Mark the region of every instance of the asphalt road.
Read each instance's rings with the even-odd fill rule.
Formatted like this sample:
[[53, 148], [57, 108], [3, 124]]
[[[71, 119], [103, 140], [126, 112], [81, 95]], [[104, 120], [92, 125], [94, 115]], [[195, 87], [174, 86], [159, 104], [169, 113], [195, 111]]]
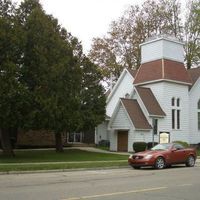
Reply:
[[200, 167], [198, 166], [192, 168], [188, 168], [181, 166], [178, 167], [174, 167], [162, 170], [147, 169], [135, 170], [131, 168], [100, 170], [94, 170], [80, 171], [48, 173], [21, 174], [0, 175], [0, 199], [3, 200], [77, 200], [81, 199], [102, 200], [179, 200], [200, 200]]

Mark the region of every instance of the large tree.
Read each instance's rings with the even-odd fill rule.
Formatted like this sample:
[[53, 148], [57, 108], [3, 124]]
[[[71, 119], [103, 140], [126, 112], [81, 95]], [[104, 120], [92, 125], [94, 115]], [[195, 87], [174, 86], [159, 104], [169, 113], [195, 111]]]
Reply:
[[98, 70], [96, 65], [90, 61], [86, 56], [82, 60], [81, 64], [82, 74], [82, 78], [80, 96], [81, 101], [80, 104], [80, 110], [82, 121], [81, 119], [82, 123], [81, 130], [86, 131], [93, 129], [93, 128], [99, 124], [104, 120], [105, 112], [106, 101], [104, 93], [104, 89], [102, 85], [100, 84], [102, 79], [103, 78]]
[[180, 4], [178, 0], [146, 0], [141, 7], [137, 5], [129, 7], [124, 13], [121, 18], [111, 23], [110, 29], [107, 34], [107, 35], [102, 38], [94, 38], [91, 50], [89, 56], [92, 60], [94, 62], [98, 65], [100, 70], [107, 81], [109, 82], [111, 72], [116, 78], [118, 78], [123, 68], [138, 68], [140, 65], [140, 49], [139, 45], [147, 38], [155, 35], [162, 34], [169, 34], [181, 38], [182, 28], [181, 20], [180, 15]]
[[186, 14], [185, 31], [184, 37], [185, 41], [185, 59], [188, 70], [189, 69], [194, 66], [198, 66], [200, 63], [200, 1], [198, 0], [191, 0], [193, 1], [189, 1], [187, 6], [188, 8], [188, 10]]
[[[82, 53], [82, 47], [79, 41], [59, 25], [57, 20], [50, 15], [46, 14], [38, 0], [26, 0], [20, 4], [19, 8], [12, 13], [12, 18], [8, 20], [10, 17], [9, 11], [11, 7], [16, 7], [8, 0], [9, 9], [3, 9], [6, 16], [6, 13], [9, 17], [2, 16], [0, 27], [2, 31], [0, 36], [4, 42], [0, 45], [1, 53], [1, 71], [0, 110], [1, 123], [2, 133], [6, 133], [5, 128], [10, 129], [10, 128], [43, 129], [50, 130], [55, 133], [56, 149], [58, 152], [62, 152], [61, 132], [68, 131], [83, 130], [87, 127], [94, 126], [103, 119], [105, 111], [105, 101], [103, 93], [103, 88], [99, 84], [100, 77], [98, 74], [96, 66], [91, 63]], [[7, 138], [10, 142], [10, 134], [4, 134]], [[3, 136], [1, 139], [4, 143], [7, 140]], [[12, 147], [7, 144], [8, 149], [12, 150]], [[92, 88], [87, 91], [86, 88]]]
[[21, 58], [23, 46], [24, 37], [23, 31], [21, 27], [17, 22], [14, 14], [15, 12], [15, 7], [10, 0], [1, 0], [0, 3], [0, 86], [0, 128], [1, 144], [5, 154], [13, 155], [11, 143], [11, 138], [15, 139], [15, 135], [12, 134], [17, 132], [17, 128], [22, 126], [24, 122], [24, 115], [26, 115], [26, 109], [28, 106], [28, 93], [27, 89], [19, 80], [21, 76]]

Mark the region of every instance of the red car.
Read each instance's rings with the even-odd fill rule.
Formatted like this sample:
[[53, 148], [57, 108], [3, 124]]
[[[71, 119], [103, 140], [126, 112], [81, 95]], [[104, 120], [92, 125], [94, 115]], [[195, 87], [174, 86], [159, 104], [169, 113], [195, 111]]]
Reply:
[[165, 144], [159, 144], [155, 146], [150, 150], [139, 152], [129, 156], [128, 162], [133, 168], [138, 169], [141, 167], [146, 166], [152, 166], [156, 168], [157, 169], [162, 169], [166, 167], [166, 166], [170, 166], [174, 164], [186, 164], [186, 166], [191, 167], [195, 166], [196, 156], [197, 158], [196, 150], [192, 148], [184, 148], [181, 144], [173, 143], [169, 143]]

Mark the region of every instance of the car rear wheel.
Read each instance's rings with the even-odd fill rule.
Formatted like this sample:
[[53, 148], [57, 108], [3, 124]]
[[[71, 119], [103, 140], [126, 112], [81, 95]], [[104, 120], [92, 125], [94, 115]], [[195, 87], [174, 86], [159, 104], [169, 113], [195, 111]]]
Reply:
[[194, 156], [190, 155], [187, 160], [186, 162], [186, 166], [189, 167], [193, 167], [195, 164], [195, 160]]
[[165, 168], [165, 162], [164, 158], [160, 157], [159, 156], [156, 160], [155, 165], [156, 170], [157, 169], [161, 169]]

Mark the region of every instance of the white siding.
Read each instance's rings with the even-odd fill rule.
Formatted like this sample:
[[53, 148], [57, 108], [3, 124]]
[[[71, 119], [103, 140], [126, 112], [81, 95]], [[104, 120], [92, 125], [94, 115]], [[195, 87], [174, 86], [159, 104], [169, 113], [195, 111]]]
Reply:
[[128, 151], [132, 150], [131, 149], [130, 142], [130, 137], [131, 131], [129, 130], [134, 128], [131, 121], [130, 120], [127, 113], [126, 112], [124, 108], [120, 102], [119, 110], [118, 111], [115, 115], [115, 117], [112, 122], [110, 126], [111, 126], [110, 128], [112, 129], [110, 133], [110, 150], [113, 151], [117, 151], [117, 138], [118, 130], [127, 130], [128, 132]]
[[173, 60], [184, 63], [184, 53], [183, 44], [181, 43], [175, 43], [170, 41], [164, 40], [163, 43], [163, 58], [164, 58], [168, 59]]
[[[142, 141], [148, 143], [148, 142], [152, 142], [153, 140], [152, 131], [138, 131], [131, 129], [129, 132], [129, 136], [128, 151], [131, 152], [133, 151], [133, 143], [136, 142], [140, 142]], [[154, 135], [154, 142], [158, 142], [159, 140], [159, 139], [158, 135]]]
[[184, 62], [183, 45], [182, 43], [174, 41], [167, 39], [160, 38], [150, 41], [146, 42], [142, 44], [141, 45], [141, 63], [144, 63], [164, 58], [180, 62]]
[[[163, 110], [166, 114], [166, 117], [162, 119], [159, 119], [158, 124], [159, 122], [159, 132], [170, 132], [170, 141], [180, 140], [188, 142], [190, 142], [189, 139], [189, 101], [188, 86], [167, 82], [161, 82], [159, 83], [146, 85], [146, 86], [151, 88], [152, 91], [157, 99]], [[180, 98], [180, 111], [181, 109], [180, 118], [180, 126], [181, 126], [179, 130], [172, 129], [172, 120], [171, 113], [172, 111], [171, 100], [173, 97], [178, 98]]]
[[111, 125], [111, 129], [119, 129], [117, 130], [128, 129], [126, 130], [130, 129], [131, 125], [132, 127], [132, 124], [129, 119], [128, 115], [125, 110], [121, 103], [120, 104], [119, 109], [115, 116]]
[[124, 98], [127, 93], [130, 94], [131, 94], [131, 92], [133, 88], [133, 83], [134, 79], [130, 74], [130, 73], [126, 71], [125, 75], [122, 79], [120, 83], [114, 92], [112, 96], [108, 102], [107, 101], [106, 110], [106, 115], [110, 117], [111, 117], [116, 106], [120, 98]]
[[95, 144], [96, 144], [100, 143], [98, 142], [102, 140], [107, 140], [109, 139], [108, 134], [107, 128], [108, 124], [108, 122], [104, 122], [96, 127], [95, 140]]
[[200, 130], [198, 130], [198, 123], [197, 108], [197, 104], [200, 98], [200, 77], [198, 80], [190, 91], [189, 95], [190, 99], [190, 114], [189, 112], [190, 120], [190, 143], [192, 144], [196, 144], [200, 143]]
[[[133, 143], [136, 142], [143, 141], [147, 143], [150, 142], [152, 142], [152, 131], [137, 131], [133, 128], [135, 127], [131, 127], [128, 132], [128, 152], [133, 152]], [[110, 146], [110, 150], [113, 151], [117, 151], [117, 131], [119, 130], [113, 130], [111, 131]], [[154, 135], [154, 142], [159, 142], [159, 138], [158, 135]]]
[[[111, 125], [112, 131], [111, 130], [110, 145], [110, 150], [113, 151], [117, 151], [117, 131], [120, 130], [128, 130], [128, 152], [132, 152], [133, 150], [133, 148], [132, 147], [134, 142], [139, 141], [152, 142], [152, 131], [136, 131], [134, 127], [122, 105], [120, 105], [119, 109]], [[155, 135], [154, 137], [154, 141], [157, 142], [159, 141], [158, 135]]]
[[117, 131], [113, 130], [111, 130], [110, 133], [110, 151], [117, 151]]

